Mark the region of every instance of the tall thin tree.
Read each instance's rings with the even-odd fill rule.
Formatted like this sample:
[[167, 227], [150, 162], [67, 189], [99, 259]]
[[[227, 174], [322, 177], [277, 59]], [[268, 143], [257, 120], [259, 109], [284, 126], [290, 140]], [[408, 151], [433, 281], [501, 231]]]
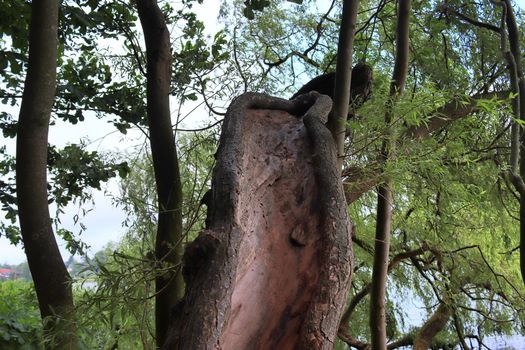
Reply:
[[334, 105], [328, 121], [327, 126], [331, 132], [335, 141], [338, 157], [338, 166], [341, 171], [344, 155], [344, 142], [346, 130], [346, 122], [348, 113], [352, 72], [352, 64], [353, 46], [355, 35], [358, 8], [359, 6], [359, 0], [344, 0], [343, 5], [342, 18], [339, 36], [336, 69], [336, 75], [334, 97]]
[[[511, 2], [507, 0], [494, 1], [494, 3], [502, 7], [502, 18], [500, 26], [501, 44], [501, 50], [507, 62], [509, 73], [511, 92], [517, 95], [513, 99], [512, 107], [515, 120], [512, 121], [511, 134], [510, 179], [520, 194], [520, 269], [523, 281], [525, 282], [525, 179], [525, 133], [516, 120], [525, 120], [525, 80], [523, 73], [521, 61], [520, 34], [512, 6]], [[509, 47], [506, 46], [508, 41]]]
[[164, 343], [168, 328], [171, 310], [183, 294], [183, 281], [180, 269], [181, 258], [182, 218], [181, 208], [182, 202], [182, 191], [178, 159], [171, 119], [169, 103], [171, 72], [171, 55], [169, 31], [166, 24], [164, 15], [158, 5], [156, 0], [137, 0], [137, 7], [145, 38], [147, 63], [147, 114], [149, 126], [151, 151], [156, 182], [158, 203], [158, 224], [156, 238], [156, 256], [159, 266], [168, 266], [167, 272], [160, 275], [156, 278], [156, 303], [155, 310], [156, 340], [158, 348]]
[[39, 304], [40, 312], [44, 322], [44, 331], [47, 342], [45, 347], [56, 349], [69, 349], [76, 348], [77, 343], [73, 301], [70, 278], [59, 251], [53, 232], [48, 205], [47, 180], [47, 156], [49, 121], [55, 94], [58, 40], [57, 36], [58, 18], [58, 0], [33, 0], [29, 39], [29, 52], [27, 72], [18, 123], [16, 158], [16, 180], [19, 215], [22, 237]]
[[[392, 215], [392, 179], [387, 173], [383, 182], [378, 187], [378, 196], [375, 243], [372, 283], [370, 310], [370, 324], [372, 349], [386, 349], [387, 338], [386, 331], [386, 324], [385, 301], [389, 256]], [[380, 160], [385, 170], [394, 152], [394, 136], [391, 130], [391, 126], [393, 118], [393, 106], [397, 98], [403, 93], [408, 70], [409, 38], [409, 27], [411, 0], [400, 0], [398, 5], [396, 51], [394, 71], [390, 88], [390, 95], [385, 116], [386, 135], [382, 145]]]

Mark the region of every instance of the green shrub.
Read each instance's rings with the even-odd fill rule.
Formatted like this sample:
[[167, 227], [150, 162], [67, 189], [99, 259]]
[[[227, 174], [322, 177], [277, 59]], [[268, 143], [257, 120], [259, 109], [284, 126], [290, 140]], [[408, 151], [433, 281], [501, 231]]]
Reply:
[[42, 338], [42, 330], [39, 311], [37, 306], [36, 297], [32, 283], [21, 280], [0, 281], [0, 349], [10, 350], [41, 349], [40, 343]]

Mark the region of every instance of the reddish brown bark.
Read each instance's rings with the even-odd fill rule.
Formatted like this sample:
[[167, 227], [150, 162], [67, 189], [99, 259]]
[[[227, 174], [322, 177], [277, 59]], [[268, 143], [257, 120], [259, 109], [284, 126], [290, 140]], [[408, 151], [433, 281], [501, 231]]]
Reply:
[[77, 347], [76, 329], [70, 277], [66, 269], [58, 248], [52, 228], [48, 205], [47, 182], [47, 149], [50, 114], [54, 99], [56, 87], [58, 4], [58, 0], [40, 0], [32, 2], [32, 15], [30, 27], [28, 67], [18, 124], [16, 159], [16, 174], [17, 196], [21, 230], [25, 251], [35, 287], [41, 315], [44, 321], [44, 330], [47, 348], [58, 349], [72, 349]]
[[453, 309], [444, 303], [440, 303], [439, 307], [436, 310], [428, 320], [426, 321], [418, 332], [414, 340], [413, 347], [414, 350], [427, 350], [430, 346], [436, 334], [444, 328], [452, 314]]
[[[511, 84], [511, 89], [514, 93], [518, 92], [518, 96], [514, 98], [513, 109], [515, 117], [525, 121], [525, 80], [523, 76], [521, 61], [520, 37], [518, 27], [511, 2], [508, 0], [504, 0], [500, 3], [503, 9], [503, 16], [501, 25], [502, 31], [502, 48], [508, 64]], [[511, 175], [512, 181], [516, 188], [520, 193], [520, 268], [522, 279], [525, 284], [525, 182], [525, 134], [523, 131], [523, 126], [519, 127], [513, 122], [512, 138]], [[506, 40], [504, 21], [507, 25], [508, 39], [510, 50], [505, 49], [506, 44], [504, 41]], [[519, 161], [519, 176], [517, 172], [518, 159]]]
[[330, 100], [315, 93], [303, 95], [292, 101], [251, 93], [238, 97], [230, 107], [224, 122], [212, 183], [212, 194], [208, 210], [207, 229], [186, 249], [184, 274], [187, 285], [185, 296], [177, 308], [166, 349], [332, 349], [342, 309], [346, 300], [352, 266], [350, 226], [336, 162], [335, 147], [330, 133], [318, 118], [327, 115], [331, 108]]
[[157, 190], [158, 206], [158, 216], [156, 240], [156, 259], [161, 264], [170, 266], [171, 270], [161, 275], [156, 278], [155, 320], [156, 328], [156, 342], [159, 347], [164, 343], [168, 329], [171, 311], [182, 295], [184, 286], [180, 267], [182, 251], [181, 245], [182, 237], [182, 192], [177, 153], [171, 120], [169, 104], [169, 97], [171, 73], [171, 54], [169, 33], [164, 16], [155, 0], [137, 0], [137, 7], [145, 38], [147, 63], [147, 113], [150, 136], [150, 142]]

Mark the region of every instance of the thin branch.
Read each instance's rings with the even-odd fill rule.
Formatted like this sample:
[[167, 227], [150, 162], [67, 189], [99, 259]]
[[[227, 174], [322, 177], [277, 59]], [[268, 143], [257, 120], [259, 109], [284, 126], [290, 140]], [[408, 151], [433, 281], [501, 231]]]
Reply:
[[[344, 328], [350, 320], [352, 314], [357, 306], [370, 292], [372, 287], [372, 283], [368, 283], [353, 297], [350, 303], [341, 320], [340, 327], [344, 332]], [[388, 273], [395, 269], [401, 261], [412, 258], [425, 253], [431, 249], [424, 241], [421, 247], [413, 250], [402, 252], [393, 257], [390, 262], [388, 266]]]
[[[386, 328], [385, 299], [388, 269], [388, 258], [390, 247], [391, 228], [392, 222], [393, 182], [391, 176], [385, 176], [384, 182], [378, 186], [377, 209], [373, 266], [369, 317], [372, 349], [384, 349], [387, 343]], [[383, 172], [393, 156], [395, 145], [395, 136], [392, 131], [394, 115], [393, 109], [396, 101], [403, 92], [408, 72], [409, 52], [409, 30], [411, 7], [411, 0], [399, 0], [397, 9], [396, 40], [396, 47], [394, 69], [390, 86], [390, 97], [387, 102], [384, 123], [389, 131], [383, 140], [379, 157]]]
[[192, 129], [187, 129], [175, 128], [175, 132], [198, 132], [208, 130], [213, 128], [224, 121], [222, 119], [208, 126], [202, 128]]
[[242, 92], [247, 92], [248, 90], [248, 82], [241, 68], [241, 66], [238, 60], [237, 51], [237, 27], [234, 28], [233, 37], [233, 50], [234, 60], [236, 68], [238, 71], [240, 76], [243, 81], [244, 87], [244, 91]]
[[461, 20], [477, 27], [478, 27], [490, 30], [499, 34], [500, 32], [500, 28], [491, 24], [478, 21], [469, 17], [450, 7], [445, 4], [444, 3], [441, 7], [441, 11], [447, 15], [451, 14], [456, 16], [457, 17]]
[[317, 68], [321, 68], [319, 64], [307, 56], [309, 53], [317, 47], [322, 36], [322, 30], [324, 21], [327, 20], [329, 14], [332, 10], [334, 6], [336, 1], [332, 0], [332, 2], [329, 8], [325, 14], [321, 18], [316, 27], [316, 38], [312, 44], [302, 52], [296, 51], [289, 52], [284, 58], [281, 58], [274, 62], [269, 62], [265, 61], [264, 63], [270, 68], [278, 66], [286, 62], [286, 61], [294, 56], [296, 56], [302, 59], [307, 63]]
[[359, 0], [344, 0], [343, 5], [342, 16], [338, 41], [337, 56], [335, 78], [335, 88], [333, 92], [333, 108], [328, 118], [327, 127], [330, 131], [335, 142], [338, 160], [338, 171], [341, 172], [344, 158], [344, 145], [346, 130], [346, 123], [349, 107], [348, 103], [351, 95], [352, 67], [352, 59], [358, 8], [359, 8]]
[[470, 348], [466, 343], [462, 325], [458, 315], [456, 311], [455, 310], [452, 314], [452, 315], [454, 322], [454, 327], [459, 340], [461, 346], [463, 350], [470, 350]]
[[142, 63], [143, 59], [140, 57], [142, 54], [141, 50], [136, 48], [138, 45], [139, 49], [141, 47], [136, 43], [137, 39], [134, 36], [132, 32], [129, 32], [127, 28], [125, 28], [119, 20], [114, 21], [124, 34], [125, 37], [129, 40], [133, 55], [134, 56], [138, 66], [139, 70], [143, 76], [146, 76], [146, 71], [143, 66]]

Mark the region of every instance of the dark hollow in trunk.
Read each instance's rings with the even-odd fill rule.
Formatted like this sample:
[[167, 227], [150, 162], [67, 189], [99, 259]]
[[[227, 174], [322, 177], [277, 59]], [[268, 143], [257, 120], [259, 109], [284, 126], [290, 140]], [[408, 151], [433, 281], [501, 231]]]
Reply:
[[231, 105], [224, 123], [212, 183], [212, 192], [208, 210], [207, 227], [186, 250], [184, 275], [187, 285], [185, 297], [174, 311], [174, 320], [165, 349], [332, 349], [347, 294], [352, 266], [351, 235], [341, 181], [338, 176], [335, 146], [330, 133], [321, 122], [330, 111], [332, 101], [327, 97], [314, 92], [290, 101], [250, 93], [240, 96]]

